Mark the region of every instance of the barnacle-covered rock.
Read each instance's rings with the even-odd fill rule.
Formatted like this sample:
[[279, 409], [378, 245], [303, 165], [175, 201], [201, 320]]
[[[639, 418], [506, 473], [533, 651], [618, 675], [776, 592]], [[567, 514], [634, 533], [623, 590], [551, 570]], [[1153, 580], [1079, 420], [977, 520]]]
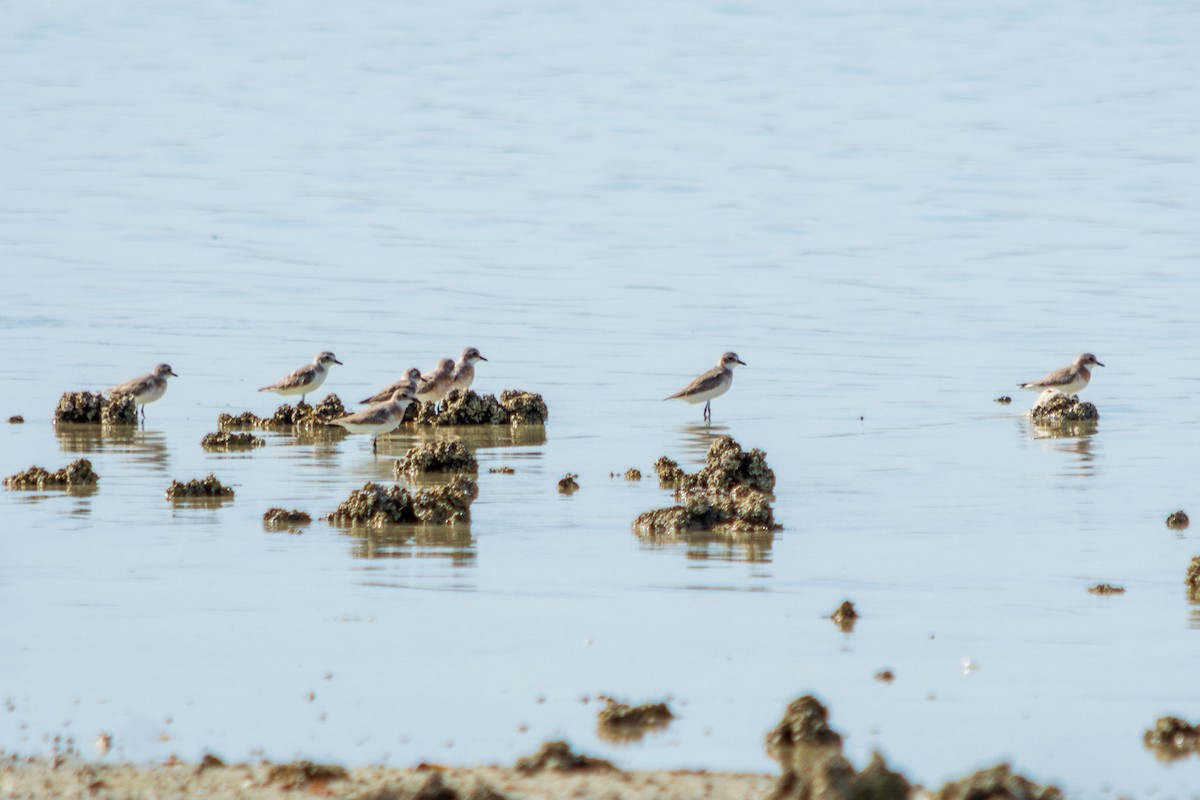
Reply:
[[294, 407], [286, 403], [280, 406], [270, 418], [263, 419], [258, 423], [259, 427], [276, 430], [283, 428], [291, 428], [303, 430], [310, 430], [328, 424], [333, 420], [346, 415], [346, 411], [342, 402], [337, 395], [331, 393], [314, 406], [302, 401]]
[[783, 717], [776, 727], [769, 732], [766, 738], [766, 748], [769, 755], [782, 763], [787, 762], [797, 747], [841, 747], [842, 738], [828, 723], [829, 712], [818, 699], [810, 695], [805, 695], [791, 702], [786, 709]]
[[635, 468], [631, 468], [625, 472], [623, 476], [626, 481], [639, 481], [642, 479], [642, 475], [641, 471]]
[[661, 456], [654, 464], [654, 469], [661, 483], [666, 484], [677, 484], [685, 477], [686, 473], [677, 462], [665, 456]]
[[53, 473], [39, 466], [33, 466], [27, 470], [5, 478], [4, 483], [7, 489], [25, 489], [70, 488], [76, 487], [93, 486], [97, 484], [99, 477], [93, 470], [91, 462], [86, 459], [79, 459]]
[[1187, 757], [1194, 754], [1200, 754], [1200, 726], [1194, 726], [1177, 717], [1164, 717], [1157, 720], [1154, 727], [1144, 733], [1144, 743], [1147, 748], [1154, 750], [1157, 757], [1162, 760], [1169, 761]]
[[371, 481], [352, 493], [325, 519], [332, 524], [343, 526], [361, 526], [382, 527], [387, 525], [422, 522], [451, 524], [468, 520], [470, 505], [478, 494], [477, 484], [472, 480], [461, 478], [446, 486], [425, 488], [413, 493], [398, 485], [384, 486]]
[[517, 759], [516, 770], [522, 773], [531, 774], [549, 771], [555, 772], [598, 771], [609, 772], [617, 770], [609, 761], [574, 753], [565, 741], [557, 740], [544, 743], [535, 754]]
[[1190, 521], [1188, 516], [1184, 510], [1179, 510], [1169, 515], [1166, 520], [1167, 527], [1174, 530], [1180, 530], [1185, 529], [1189, 526]]
[[173, 481], [166, 492], [166, 499], [174, 501], [181, 501], [197, 499], [212, 499], [219, 500], [233, 498], [234, 490], [224, 485], [211, 473], [202, 479], [195, 479], [185, 482]]
[[137, 406], [133, 396], [124, 394], [117, 394], [105, 398], [101, 393], [83, 392], [65, 392], [60, 398], [54, 414], [54, 422], [72, 422], [110, 424], [137, 424]]
[[508, 413], [510, 417], [510, 425], [544, 424], [548, 417], [548, 408], [542, 396], [538, 394], [519, 390], [503, 390], [498, 400]]
[[1054, 392], [1046, 392], [1028, 413], [1033, 424], [1044, 426], [1053, 426], [1084, 422], [1096, 422], [1099, 418], [1099, 413], [1095, 405], [1089, 402], [1082, 402], [1074, 395], [1069, 396]]
[[1122, 594], [1126, 591], [1124, 587], [1117, 586], [1106, 583], [1101, 583], [1088, 588], [1087, 592], [1099, 595], [1107, 595]]
[[298, 510], [289, 510], [277, 507], [273, 507], [264, 512], [263, 519], [264, 528], [275, 529], [289, 529], [311, 524], [313, 518], [308, 513]]
[[223, 431], [207, 434], [201, 439], [202, 448], [213, 450], [250, 449], [266, 445], [265, 440], [248, 432], [236, 432]]
[[831, 616], [831, 618], [842, 631], [847, 633], [852, 632], [855, 625], [859, 618], [859, 614], [850, 600], [845, 600]]
[[410, 474], [433, 472], [478, 473], [478, 462], [464, 443], [459, 440], [429, 442], [414, 446], [395, 465], [395, 473], [397, 478]]
[[472, 391], [453, 390], [445, 399], [439, 411], [432, 403], [422, 403], [414, 418], [421, 425], [515, 425], [543, 424], [549, 415], [546, 404], [540, 395], [517, 390], [505, 390], [498, 399], [493, 395], [479, 395]]
[[605, 706], [597, 715], [597, 733], [601, 738], [616, 742], [629, 742], [641, 740], [649, 732], [665, 729], [675, 717], [666, 702], [651, 703], [635, 706], [604, 697]]
[[959, 781], [947, 783], [935, 796], [939, 800], [977, 800], [981, 798], [1004, 798], [1014, 800], [1062, 800], [1064, 793], [1056, 786], [1042, 786], [1014, 772], [1008, 764], [1001, 764], [991, 768], [980, 770]]
[[558, 481], [558, 492], [566, 494], [572, 494], [580, 488], [579, 484], [577, 481], [578, 475], [573, 473], [568, 473], [563, 478]]
[[287, 790], [306, 787], [310, 785], [323, 788], [331, 781], [347, 780], [349, 776], [348, 770], [338, 765], [329, 765], [304, 760], [271, 765], [267, 772], [266, 784], [279, 784], [282, 788]]
[[478, 496], [478, 487], [475, 481], [464, 478], [459, 478], [446, 486], [421, 488], [413, 497], [412, 508], [417, 520], [424, 523], [449, 524], [468, 521], [470, 517], [470, 505]]
[[13, 415], [8, 418], [8, 424], [22, 424], [26, 421], [22, 415]]
[[757, 449], [746, 452], [731, 437], [718, 437], [710, 446], [704, 467], [696, 473], [673, 477], [678, 465], [664, 457], [654, 464], [661, 481], [666, 474], [676, 485], [675, 496], [678, 506], [644, 512], [634, 521], [634, 530], [640, 536], [653, 539], [681, 537], [689, 531], [717, 530], [734, 536], [774, 531], [778, 529], [773, 516], [772, 501], [775, 476], [766, 463], [765, 454]]
[[258, 427], [262, 427], [265, 420], [249, 411], [245, 411], [238, 415], [233, 415], [226, 413], [221, 413], [218, 417], [217, 425], [220, 431], [241, 430], [248, 430]]
[[1192, 558], [1187, 570], [1185, 578], [1185, 582], [1191, 596], [1194, 599], [1200, 600], [1200, 555]]

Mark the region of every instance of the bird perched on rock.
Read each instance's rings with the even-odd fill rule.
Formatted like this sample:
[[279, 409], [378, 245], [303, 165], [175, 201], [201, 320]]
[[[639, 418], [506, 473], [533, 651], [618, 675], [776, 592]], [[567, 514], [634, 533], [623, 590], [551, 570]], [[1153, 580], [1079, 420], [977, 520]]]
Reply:
[[267, 391], [286, 396], [300, 394], [302, 404], [308, 392], [317, 390], [324, 382], [328, 374], [329, 368], [334, 364], [343, 365], [333, 353], [328, 351], [323, 351], [314, 357], [313, 362], [294, 371], [276, 383], [257, 389], [261, 392]]
[[1087, 386], [1090, 381], [1091, 371], [1087, 368], [1091, 365], [1104, 366], [1092, 353], [1083, 353], [1071, 364], [1048, 374], [1039, 380], [1020, 384], [1019, 388], [1043, 392], [1048, 390], [1069, 396], [1075, 394]]

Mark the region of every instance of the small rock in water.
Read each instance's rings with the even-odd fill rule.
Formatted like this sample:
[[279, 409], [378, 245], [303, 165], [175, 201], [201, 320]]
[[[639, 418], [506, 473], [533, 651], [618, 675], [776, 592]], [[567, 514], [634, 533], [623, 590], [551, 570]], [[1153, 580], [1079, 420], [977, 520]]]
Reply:
[[665, 729], [676, 717], [665, 702], [651, 703], [634, 706], [605, 697], [605, 706], [597, 715], [597, 734], [604, 739], [620, 743], [641, 740], [649, 732]]
[[415, 474], [431, 472], [478, 473], [478, 462], [467, 447], [461, 440], [455, 440], [431, 442], [414, 446], [395, 465], [394, 471], [397, 478], [407, 474]]
[[431, 403], [421, 403], [418, 411], [412, 413], [419, 425], [543, 425], [548, 417], [548, 409], [541, 395], [519, 390], [504, 390], [498, 398], [493, 395], [479, 395], [472, 391], [453, 390], [447, 397], [439, 410]]
[[312, 518], [308, 513], [298, 510], [289, 510], [277, 507], [273, 507], [264, 512], [263, 519], [264, 527], [270, 529], [293, 529], [305, 525], [311, 524]]
[[1144, 733], [1144, 743], [1146, 747], [1155, 751], [1155, 755], [1161, 760], [1170, 761], [1187, 757], [1194, 754], [1200, 754], [1200, 726], [1194, 726], [1179, 717], [1164, 717], [1157, 720], [1154, 727]]
[[185, 482], [173, 481], [166, 492], [166, 498], [171, 501], [176, 501], [212, 499], [219, 500], [228, 499], [234, 497], [234, 490], [224, 485], [211, 473], [202, 479], [195, 479]]
[[86, 459], [80, 459], [53, 473], [37, 465], [4, 479], [4, 485], [10, 489], [32, 489], [89, 487], [97, 484], [99, 477], [93, 470], [91, 462]]
[[495, 468], [489, 468], [488, 472], [495, 474], [501, 474], [510, 475], [515, 474], [515, 469], [509, 466], [502, 466]]
[[222, 431], [233, 430], [245, 430], [263, 426], [264, 420], [248, 410], [236, 416], [225, 413], [220, 414], [217, 421], [218, 429]]
[[544, 743], [535, 754], [518, 759], [515, 766], [518, 772], [526, 774], [534, 774], [542, 772], [568, 772], [591, 771], [613, 772], [617, 769], [608, 761], [574, 753], [565, 741], [557, 740]]
[[1126, 592], [1125, 588], [1105, 583], [1101, 583], [1089, 588], [1087, 592], [1099, 595], [1105, 595], [1120, 594]]
[[61, 396], [54, 414], [54, 422], [59, 423], [137, 424], [137, 406], [133, 396], [118, 393], [107, 399], [101, 393], [83, 392], [67, 392]]
[[474, 480], [459, 477], [447, 486], [422, 489], [414, 493], [398, 485], [384, 486], [371, 481], [352, 493], [325, 519], [331, 524], [348, 527], [355, 526], [384, 527], [389, 525], [424, 522], [442, 524], [451, 524], [470, 521], [470, 504], [478, 497], [478, 487]]
[[559, 480], [557, 486], [560, 493], [568, 494], [575, 493], [580, 487], [577, 481], [578, 474], [569, 473]]
[[995, 398], [994, 402], [1001, 404], [1009, 404], [1012, 402], [1012, 398], [1009, 396], [1003, 395]]
[[635, 468], [631, 468], [625, 472], [623, 476], [626, 481], [638, 481], [642, 480], [642, 475], [641, 471]]
[[1192, 558], [1186, 573], [1185, 579], [1185, 583], [1193, 599], [1200, 600], [1200, 555]]
[[859, 618], [859, 614], [850, 600], [845, 600], [830, 617], [841, 630], [846, 633], [852, 632], [855, 625]]
[[265, 440], [248, 432], [236, 432], [223, 431], [205, 435], [201, 441], [202, 447], [206, 449], [251, 449], [258, 447], [265, 446]]
[[20, 415], [13, 415], [8, 418], [8, 424], [21, 424], [25, 422], [24, 417]]
[[1082, 422], [1095, 422], [1100, 418], [1096, 406], [1089, 402], [1082, 402], [1075, 396], [1069, 396], [1049, 391], [1042, 395], [1029, 413], [1031, 421], [1039, 425], [1050, 426]]
[[1169, 515], [1166, 521], [1168, 528], [1175, 529], [1186, 529], [1190, 523], [1188, 516], [1182, 509]]

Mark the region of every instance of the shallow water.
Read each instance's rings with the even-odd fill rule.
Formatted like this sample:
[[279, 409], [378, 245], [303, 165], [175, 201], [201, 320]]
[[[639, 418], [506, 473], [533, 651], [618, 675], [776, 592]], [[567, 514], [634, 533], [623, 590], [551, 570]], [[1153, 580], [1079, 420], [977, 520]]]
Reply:
[[[0, 746], [21, 753], [50, 752], [58, 735], [82, 747], [109, 730], [117, 758], [304, 756], [353, 762], [508, 762], [555, 735], [626, 766], [769, 770], [761, 739], [791, 698], [812, 691], [825, 700], [856, 764], [874, 748], [929, 785], [1003, 759], [1078, 796], [1195, 794], [1197, 760], [1163, 766], [1141, 745], [1141, 733], [1164, 713], [1200, 721], [1198, 614], [1182, 587], [1196, 534], [1167, 530], [1164, 518], [1196, 497], [1196, 341], [1200, 13], [1187, 4], [950, 7], [939, 5], [610, 4], [593, 9], [477, 3], [451, 8], [216, 2], [192, 9], [21, 2], [9, 6], [1, 51], [0, 324], [10, 363], [0, 396], [0, 417], [23, 413], [26, 424], [0, 426], [0, 474], [90, 457], [103, 480], [94, 494], [0, 491], [0, 697]], [[267, 447], [228, 455], [199, 448], [221, 411], [272, 411], [279, 398], [253, 392], [327, 348], [342, 358], [325, 387], [349, 402], [469, 344], [484, 351], [476, 388], [538, 390], [552, 410], [544, 437], [477, 441], [480, 491], [469, 529], [355, 536], [317, 522], [298, 535], [264, 532], [260, 514], [272, 505], [324, 514], [367, 480], [385, 480], [415, 435], [392, 436], [374, 457], [365, 437], [267, 435]], [[629, 530], [636, 514], [671, 502], [649, 468], [664, 453], [695, 469], [715, 434], [765, 449], [779, 480], [775, 515], [786, 528], [766, 547], [646, 545]], [[49, 418], [61, 391], [103, 388], [162, 361], [181, 374], [138, 432], [55, 431]], [[1020, 415], [1034, 398], [1013, 388], [1087, 351], [1106, 363], [1085, 393], [1103, 415], [1094, 435], [1043, 439]], [[639, 701], [669, 697], [681, 719], [636, 747], [605, 743], [594, 733], [599, 692]], [[704, 427], [697, 407], [660, 401], [732, 348], [748, 363]], [[238, 494], [218, 507], [169, 505], [166, 485], [213, 472]], [[849, 635], [824, 618], [849, 597], [864, 617]], [[1097, 598], [1085, 589], [1103, 580], [1127, 587], [1124, 595]], [[582, 489], [563, 497], [554, 484], [570, 470]], [[651, 478], [624, 482], [633, 465]]]

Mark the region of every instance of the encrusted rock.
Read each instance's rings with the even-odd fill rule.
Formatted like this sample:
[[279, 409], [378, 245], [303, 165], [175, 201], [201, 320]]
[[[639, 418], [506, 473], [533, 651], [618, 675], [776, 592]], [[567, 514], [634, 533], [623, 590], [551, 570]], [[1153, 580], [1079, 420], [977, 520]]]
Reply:
[[453, 390], [444, 401], [439, 411], [432, 403], [422, 403], [413, 418], [421, 425], [519, 425], [544, 424], [549, 415], [547, 407], [541, 395], [517, 390], [504, 390], [498, 399], [493, 395], [479, 395], [472, 391]]
[[202, 447], [206, 449], [250, 449], [266, 445], [265, 440], [248, 432], [234, 432], [222, 431], [205, 435], [201, 441]]
[[685, 477], [686, 473], [677, 462], [665, 456], [661, 456], [654, 464], [654, 469], [660, 481], [665, 484], [677, 484]]
[[132, 395], [118, 394], [105, 398], [101, 393], [84, 392], [65, 392], [60, 398], [54, 414], [54, 422], [114, 424], [137, 424], [137, 405]]
[[1120, 594], [1126, 592], [1125, 588], [1105, 583], [1101, 583], [1089, 588], [1087, 592], [1099, 595], [1107, 595]]
[[563, 478], [559, 480], [557, 486], [560, 493], [568, 494], [575, 493], [580, 487], [577, 481], [578, 475], [571, 473], [567, 473]]
[[175, 501], [195, 499], [226, 499], [234, 497], [234, 490], [224, 485], [211, 473], [202, 479], [194, 479], [186, 482], [174, 481], [166, 491], [166, 499]]
[[1011, 403], [1013, 399], [1009, 396], [1003, 395], [995, 398], [994, 402], [1007, 405]]
[[845, 600], [831, 616], [831, 618], [843, 632], [847, 633], [851, 632], [859, 618], [859, 614], [850, 600]]
[[1200, 598], [1200, 556], [1191, 558], [1186, 574], [1185, 581], [1190, 593], [1193, 598]]
[[273, 507], [264, 512], [263, 519], [264, 527], [272, 529], [289, 529], [311, 524], [313, 518], [308, 513], [298, 510], [289, 510], [277, 507]]
[[8, 424], [21, 424], [25, 422], [24, 417], [20, 415], [13, 415], [8, 418]]
[[346, 415], [346, 411], [339, 397], [335, 394], [330, 394], [314, 406], [301, 402], [294, 407], [286, 403], [280, 406], [270, 418], [263, 419], [258, 423], [259, 427], [266, 429], [295, 428], [306, 430], [329, 424], [333, 420]]
[[1041, 786], [1028, 779], [1013, 772], [1008, 764], [1001, 764], [991, 768], [981, 770], [959, 781], [947, 783], [935, 796], [939, 800], [979, 800], [983, 798], [1004, 798], [1008, 800], [1062, 800], [1063, 796], [1062, 792], [1057, 786]]
[[1029, 413], [1031, 421], [1039, 425], [1050, 426], [1082, 422], [1094, 422], [1100, 418], [1096, 406], [1089, 402], [1081, 402], [1077, 397], [1051, 392], [1048, 397], [1041, 397]]
[[1200, 726], [1194, 726], [1177, 717], [1164, 717], [1157, 720], [1153, 728], [1145, 732], [1144, 737], [1145, 746], [1155, 751], [1156, 756], [1163, 760], [1169, 761], [1200, 753]]
[[301, 788], [311, 785], [316, 788], [335, 780], [347, 780], [350, 774], [342, 766], [321, 764], [308, 761], [296, 761], [288, 763], [271, 765], [268, 770], [266, 783], [271, 784], [280, 784], [283, 789]]
[[785, 764], [791, 757], [797, 747], [841, 748], [842, 738], [828, 723], [828, 711], [822, 703], [811, 695], [806, 695], [793, 701], [789, 704], [781, 721], [766, 737], [766, 750], [771, 757]]
[[410, 474], [433, 472], [478, 473], [478, 462], [464, 443], [459, 440], [431, 442], [414, 446], [395, 465], [395, 473], [397, 478]]
[[495, 474], [501, 474], [510, 475], [515, 474], [515, 469], [509, 466], [502, 466], [495, 468], [489, 468], [488, 472]]
[[635, 468], [631, 468], [625, 472], [623, 476], [626, 481], [638, 481], [642, 480], [642, 475], [641, 471]]
[[519, 759], [516, 763], [516, 770], [521, 773], [530, 774], [548, 771], [553, 772], [598, 771], [610, 772], [617, 770], [609, 761], [574, 753], [565, 741], [557, 740], [544, 743], [536, 753]]
[[[634, 530], [640, 536], [653, 539], [676, 538], [690, 531], [715, 530], [733, 535], [769, 532], [780, 529], [773, 517], [772, 501], [775, 476], [767, 465], [763, 451], [756, 449], [746, 452], [731, 437], [723, 436], [713, 441], [707, 453], [705, 466], [693, 474], [684, 474], [678, 478], [675, 496], [680, 505], [644, 512], [634, 521]], [[661, 480], [678, 466], [666, 459], [659, 459], [655, 466]]]
[[361, 526], [382, 527], [394, 524], [424, 522], [450, 524], [469, 520], [469, 507], [478, 494], [477, 484], [472, 480], [461, 478], [444, 487], [426, 488], [411, 494], [406, 488], [396, 485], [384, 486], [371, 481], [352, 493], [325, 519], [332, 524], [343, 526]]
[[1167, 527], [1173, 529], [1186, 529], [1190, 523], [1188, 516], [1182, 509], [1169, 515], [1166, 521]]
[[605, 706], [597, 715], [597, 732], [601, 738], [616, 742], [630, 742], [640, 740], [648, 733], [666, 728], [675, 717], [665, 702], [653, 703], [634, 706], [605, 697]]
[[53, 473], [39, 466], [33, 466], [27, 470], [5, 478], [4, 483], [5, 487], [11, 489], [30, 489], [63, 488], [95, 486], [100, 478], [93, 470], [91, 462], [86, 459], [79, 459]]
[[235, 416], [227, 413], [221, 413], [218, 418], [218, 429], [222, 431], [235, 430], [247, 430], [262, 426], [265, 420], [249, 411], [245, 411], [240, 414]]

